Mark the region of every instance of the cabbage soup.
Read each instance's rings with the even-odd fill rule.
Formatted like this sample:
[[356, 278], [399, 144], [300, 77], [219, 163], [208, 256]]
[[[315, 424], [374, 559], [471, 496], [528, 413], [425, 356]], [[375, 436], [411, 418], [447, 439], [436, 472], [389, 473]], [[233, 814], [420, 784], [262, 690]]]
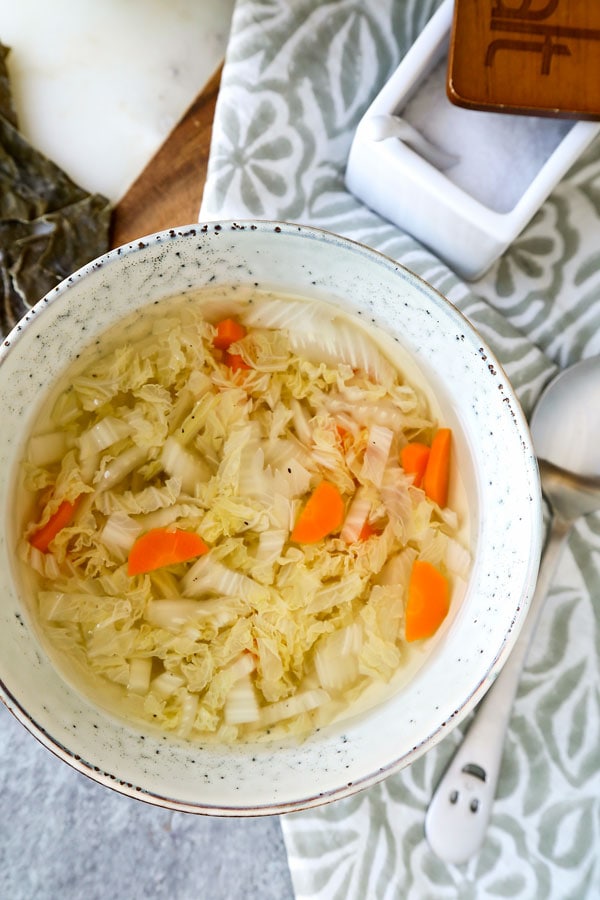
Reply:
[[398, 345], [330, 303], [258, 292], [212, 298], [204, 291], [159, 302], [111, 330], [71, 366], [40, 412], [24, 456], [18, 506], [20, 526], [19, 554], [37, 631], [58, 669], [71, 684], [116, 715], [186, 739], [233, 741], [306, 733], [382, 700], [414, 674], [460, 603], [470, 566], [467, 515], [453, 458], [453, 431], [441, 418], [429, 387], [414, 377]]

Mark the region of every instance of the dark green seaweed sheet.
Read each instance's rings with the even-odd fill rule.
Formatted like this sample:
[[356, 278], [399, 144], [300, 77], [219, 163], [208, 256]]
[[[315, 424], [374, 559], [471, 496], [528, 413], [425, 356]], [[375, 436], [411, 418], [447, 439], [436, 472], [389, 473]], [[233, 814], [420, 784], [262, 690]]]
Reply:
[[0, 336], [4, 336], [35, 303], [64, 278], [108, 249], [111, 211], [109, 201], [100, 194], [89, 194], [73, 182], [59, 167], [30, 145], [18, 131], [18, 123], [11, 92], [6, 60], [9, 49], [0, 44]]

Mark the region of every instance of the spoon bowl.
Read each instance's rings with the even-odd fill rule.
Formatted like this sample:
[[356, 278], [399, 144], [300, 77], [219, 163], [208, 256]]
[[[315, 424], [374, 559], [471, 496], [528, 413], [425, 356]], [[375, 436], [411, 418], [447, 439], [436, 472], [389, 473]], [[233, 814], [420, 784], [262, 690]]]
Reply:
[[546, 387], [532, 415], [530, 426], [537, 457], [562, 468], [573, 474], [587, 477], [600, 475], [600, 417], [593, 415], [591, 411], [597, 408], [600, 395], [600, 358], [592, 357], [564, 370]]

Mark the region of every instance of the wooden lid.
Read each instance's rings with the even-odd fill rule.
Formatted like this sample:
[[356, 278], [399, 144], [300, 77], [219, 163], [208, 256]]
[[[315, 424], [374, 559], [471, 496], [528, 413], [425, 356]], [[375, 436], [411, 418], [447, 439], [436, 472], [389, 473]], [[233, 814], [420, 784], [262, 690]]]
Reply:
[[456, 0], [450, 44], [447, 90], [449, 99], [457, 105], [482, 110], [584, 119], [600, 119], [600, 2], [596, 0]]

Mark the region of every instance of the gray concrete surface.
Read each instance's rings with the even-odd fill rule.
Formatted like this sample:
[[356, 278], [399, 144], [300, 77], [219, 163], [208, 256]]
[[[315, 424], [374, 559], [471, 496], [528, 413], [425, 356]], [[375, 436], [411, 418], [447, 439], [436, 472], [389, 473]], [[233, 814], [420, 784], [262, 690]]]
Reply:
[[293, 894], [279, 820], [275, 817], [248, 819], [214, 818], [166, 811], [120, 795], [73, 770], [39, 744], [0, 702], [0, 897], [4, 900], [155, 900], [281, 900], [292, 900]]

